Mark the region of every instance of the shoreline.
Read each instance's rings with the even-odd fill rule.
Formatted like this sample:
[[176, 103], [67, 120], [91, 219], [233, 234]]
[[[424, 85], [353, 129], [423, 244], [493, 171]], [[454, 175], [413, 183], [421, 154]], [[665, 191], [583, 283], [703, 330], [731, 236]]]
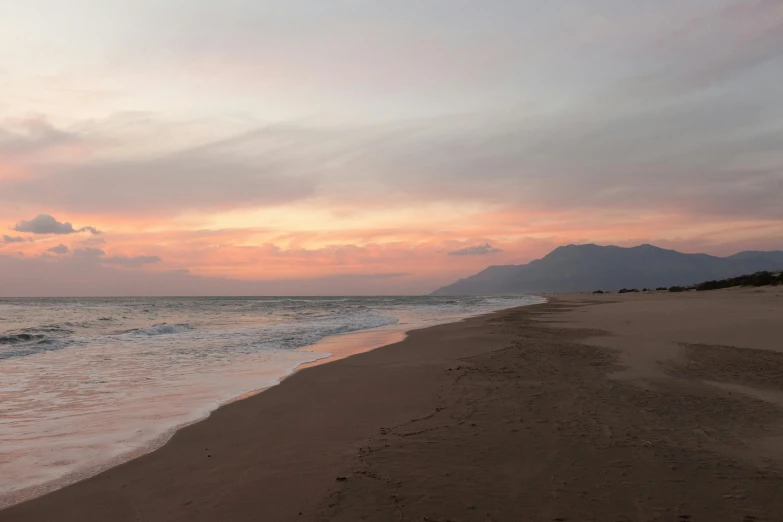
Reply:
[[[399, 331], [389, 332], [388, 337], [393, 340], [389, 343], [373, 344], [364, 349], [353, 338], [384, 328], [378, 327], [365, 330], [355, 331], [328, 336], [311, 345], [296, 348], [297, 351], [311, 351], [315, 353], [332, 353], [319, 347], [324, 344], [331, 345], [336, 349], [337, 353], [309, 362], [302, 363], [296, 366], [289, 372], [278, 378], [277, 382], [268, 386], [254, 389], [223, 401], [218, 401], [216, 407], [200, 417], [172, 427], [164, 433], [127, 453], [109, 459], [99, 465], [72, 472], [42, 484], [30, 486], [14, 491], [0, 494], [0, 511], [18, 504], [30, 501], [80, 482], [153, 452], [168, 444], [177, 432], [187, 427], [207, 420], [217, 410], [233, 403], [253, 397], [276, 386], [302, 369], [321, 365], [400, 341], [406, 337], [409, 331]], [[348, 340], [342, 347], [339, 340]]]
[[510, 309], [417, 330], [401, 342], [299, 371], [262, 393], [215, 410], [208, 419], [182, 429], [162, 448], [84, 481], [0, 511], [0, 522], [50, 520], [273, 520], [277, 521], [436, 520], [774, 520], [783, 507], [783, 358], [780, 289], [715, 291], [688, 295], [558, 296], [549, 303]]
[[45, 483], [26, 487], [18, 490], [0, 494], [0, 511], [22, 503], [28, 502], [86, 480], [161, 449], [180, 431], [192, 425], [207, 421], [216, 411], [231, 404], [251, 398], [280, 385], [285, 380], [305, 369], [323, 365], [356, 355], [401, 342], [413, 331], [464, 320], [503, 311], [509, 309], [502, 309], [474, 314], [443, 323], [436, 323], [432, 325], [413, 325], [409, 328], [395, 328], [396, 325], [388, 325], [326, 336], [312, 344], [296, 348], [297, 351], [319, 353], [328, 355], [314, 361], [298, 364], [289, 372], [279, 377], [275, 383], [268, 386], [251, 390], [223, 401], [217, 401], [215, 408], [198, 418], [172, 427], [164, 433], [127, 453], [113, 457], [98, 465], [72, 472]]

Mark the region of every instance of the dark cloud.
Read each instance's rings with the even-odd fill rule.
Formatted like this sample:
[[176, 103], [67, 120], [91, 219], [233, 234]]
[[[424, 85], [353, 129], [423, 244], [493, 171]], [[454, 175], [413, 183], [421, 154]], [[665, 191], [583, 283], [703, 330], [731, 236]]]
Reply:
[[502, 252], [502, 250], [497, 248], [493, 248], [488, 242], [487, 244], [462, 248], [454, 251], [448, 252], [448, 255], [453, 256], [483, 255], [498, 253]]
[[31, 220], [22, 220], [12, 229], [19, 232], [24, 232], [36, 234], [54, 234], [58, 235], [73, 234], [85, 231], [95, 235], [102, 233], [90, 225], [76, 230], [70, 222], [60, 222], [50, 215], [44, 214], [40, 214]]
[[156, 256], [151, 256], [142, 255], [133, 257], [125, 256], [115, 256], [104, 258], [102, 259], [102, 263], [112, 265], [121, 266], [127, 268], [138, 268], [148, 264], [154, 264], [162, 261], [160, 257]]
[[19, 236], [13, 236], [3, 235], [2, 238], [4, 243], [19, 243], [24, 242], [27, 240], [23, 237]]
[[59, 245], [48, 249], [46, 251], [51, 252], [59, 254], [65, 254], [69, 252], [70, 250], [66, 245], [62, 244]]

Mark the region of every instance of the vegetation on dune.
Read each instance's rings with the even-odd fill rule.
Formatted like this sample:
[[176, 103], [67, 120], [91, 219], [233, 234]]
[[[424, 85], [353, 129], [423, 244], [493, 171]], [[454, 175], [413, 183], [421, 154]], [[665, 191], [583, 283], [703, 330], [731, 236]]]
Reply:
[[778, 285], [783, 284], [783, 272], [779, 272], [775, 273], [767, 271], [761, 271], [753, 274], [740, 276], [728, 279], [707, 281], [692, 287], [699, 291], [713, 290], [738, 286], [750, 286], [754, 287]]
[[708, 281], [686, 287], [678, 286], [673, 286], [668, 289], [671, 292], [680, 292], [689, 290], [704, 291], [728, 288], [740, 286], [745, 287], [750, 287], [773, 286], [783, 284], [783, 272], [760, 271], [755, 273], [726, 279]]
[[[722, 289], [740, 286], [745, 287], [755, 287], [783, 285], [783, 272], [760, 271], [755, 273], [719, 280], [712, 280], [689, 286], [682, 286], [660, 287], [656, 288], [657, 291], [682, 292], [691, 290], [702, 291]], [[640, 291], [634, 288], [630, 289], [624, 288], [617, 293], [633, 293]], [[598, 289], [594, 294], [601, 294], [606, 293]], [[642, 292], [650, 291], [646, 287]]]

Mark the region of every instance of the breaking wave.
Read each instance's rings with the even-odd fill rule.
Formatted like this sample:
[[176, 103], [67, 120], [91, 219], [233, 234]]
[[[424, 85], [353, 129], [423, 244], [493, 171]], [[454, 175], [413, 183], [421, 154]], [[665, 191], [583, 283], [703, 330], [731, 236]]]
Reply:
[[23, 343], [45, 339], [47, 337], [43, 334], [18, 333], [20, 334], [12, 334], [0, 335], [0, 344], [12, 344]]
[[151, 336], [163, 335], [167, 335], [185, 332], [191, 329], [188, 324], [172, 324], [162, 323], [164, 324], [159, 324], [148, 327], [135, 329], [130, 331], [131, 334]]

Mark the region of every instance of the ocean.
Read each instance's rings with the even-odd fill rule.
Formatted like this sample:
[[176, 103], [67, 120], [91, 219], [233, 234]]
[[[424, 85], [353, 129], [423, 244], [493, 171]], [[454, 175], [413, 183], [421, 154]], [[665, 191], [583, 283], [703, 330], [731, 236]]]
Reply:
[[307, 348], [325, 339], [365, 331], [398, 332], [438, 324], [497, 310], [542, 302], [539, 297], [359, 297], [165, 298], [36, 298], [0, 299], [0, 506], [51, 490], [148, 451], [165, 442], [177, 428], [204, 418], [214, 409], [231, 400], [276, 384], [299, 366], [331, 355]]

